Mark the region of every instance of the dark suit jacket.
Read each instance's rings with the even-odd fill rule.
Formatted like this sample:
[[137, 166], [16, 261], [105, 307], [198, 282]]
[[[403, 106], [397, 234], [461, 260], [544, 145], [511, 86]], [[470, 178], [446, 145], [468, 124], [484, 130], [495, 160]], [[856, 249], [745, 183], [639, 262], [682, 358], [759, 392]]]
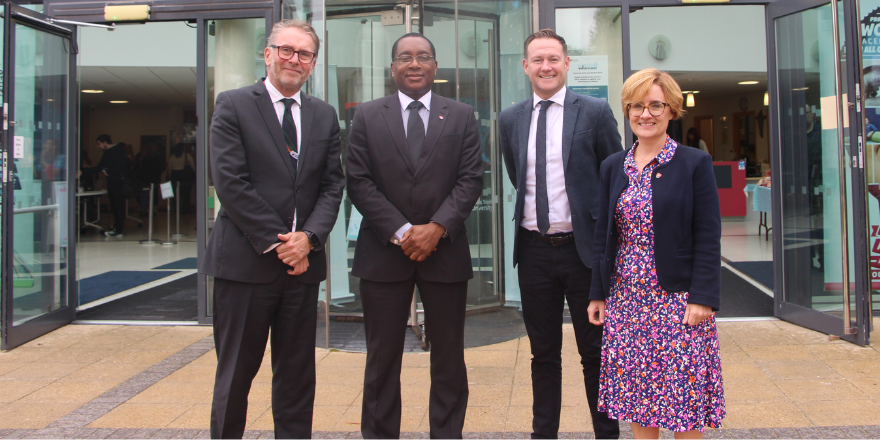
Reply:
[[[352, 275], [376, 282], [393, 282], [407, 280], [416, 270], [425, 280], [437, 282], [461, 282], [473, 277], [469, 246], [464, 224], [483, 189], [481, 147], [476, 119], [471, 106], [433, 94], [425, 141], [418, 164], [411, 164], [398, 93], [358, 105], [352, 123], [346, 167], [349, 197], [363, 217], [355, 252]], [[423, 262], [414, 262], [397, 246], [390, 242], [395, 232], [408, 222], [414, 225], [426, 224], [433, 221], [447, 228], [448, 237], [440, 240], [435, 251]]]
[[[211, 168], [216, 193], [222, 205], [216, 219], [200, 269], [201, 273], [238, 282], [266, 283], [274, 280], [289, 268], [278, 257], [276, 251], [262, 252], [278, 241], [277, 234], [291, 231], [294, 210], [297, 216], [297, 229], [312, 231], [324, 244], [336, 220], [345, 182], [340, 159], [340, 143], [338, 119], [332, 105], [301, 92], [301, 152], [298, 162], [298, 171], [293, 169], [279, 121], [264, 83], [260, 81], [254, 85], [223, 92], [217, 96], [211, 128]], [[298, 278], [303, 283], [317, 283], [327, 278], [324, 249], [309, 253], [309, 269]]]
[[[620, 136], [609, 104], [603, 100], [578, 94], [568, 89], [565, 96], [562, 139], [564, 172], [575, 242], [581, 260], [588, 267], [592, 267], [592, 243], [596, 219], [598, 213], [599, 165], [608, 156], [622, 149]], [[523, 220], [528, 144], [533, 105], [533, 96], [506, 109], [500, 114], [501, 147], [509, 178], [517, 191], [514, 219], [518, 227]], [[518, 261], [519, 228], [516, 227], [513, 256], [514, 267]], [[558, 171], [548, 169], [548, 173]]]
[[[717, 310], [720, 306], [721, 262], [720, 248], [721, 228], [719, 200], [711, 156], [702, 151], [679, 144], [671, 160], [655, 169], [651, 179], [656, 269], [660, 286], [668, 292], [689, 291], [689, 303], [705, 305]], [[594, 266], [600, 269], [593, 272], [590, 299], [604, 299], [608, 293], [617, 256], [619, 235], [615, 225], [614, 215], [618, 199], [628, 185], [629, 179], [622, 166], [627, 152], [621, 152], [608, 158], [601, 166], [600, 216], [597, 225], [593, 249]]]

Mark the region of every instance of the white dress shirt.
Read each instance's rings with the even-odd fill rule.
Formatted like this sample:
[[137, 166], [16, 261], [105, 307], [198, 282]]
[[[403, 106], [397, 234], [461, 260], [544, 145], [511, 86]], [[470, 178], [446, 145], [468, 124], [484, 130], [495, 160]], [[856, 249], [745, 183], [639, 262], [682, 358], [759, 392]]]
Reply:
[[[546, 173], [549, 213], [549, 227], [548, 234], [572, 232], [571, 213], [566, 189], [562, 151], [563, 117], [566, 88], [564, 87], [549, 99], [553, 103], [547, 108], [546, 123]], [[538, 232], [536, 205], [536, 175], [535, 171], [536, 157], [536, 134], [541, 98], [533, 94], [533, 108], [529, 133], [526, 171], [524, 209], [521, 227]]]
[[[429, 120], [432, 93], [430, 90], [418, 100], [424, 105], [419, 111], [426, 133]], [[411, 102], [416, 101], [398, 90], [398, 95], [400, 102], [405, 133], [407, 133], [410, 110], [407, 108]], [[412, 227], [411, 223], [407, 222], [396, 231], [394, 235], [396, 240], [401, 240], [406, 232]]]
[[[273, 84], [267, 78], [264, 82], [268, 92], [280, 124], [283, 124], [283, 118], [285, 110], [285, 106], [282, 100], [288, 98], [292, 98], [296, 101], [291, 107], [291, 112], [296, 129], [297, 143], [297, 158], [302, 153], [303, 147], [301, 143], [301, 94], [299, 90], [291, 96], [285, 96], [275, 88]], [[293, 218], [293, 222], [291, 231], [296, 231], [297, 220], [295, 208]], [[268, 248], [264, 253], [266, 253], [276, 248], [281, 243], [275, 243]]]

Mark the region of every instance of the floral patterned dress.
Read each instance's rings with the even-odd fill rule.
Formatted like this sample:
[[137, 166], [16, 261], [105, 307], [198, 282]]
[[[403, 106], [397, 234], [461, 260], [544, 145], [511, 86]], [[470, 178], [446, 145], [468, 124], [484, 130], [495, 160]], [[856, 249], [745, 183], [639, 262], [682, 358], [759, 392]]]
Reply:
[[662, 150], [640, 175], [633, 156], [639, 142], [628, 152], [623, 164], [630, 183], [616, 203], [615, 223], [619, 233], [618, 253], [610, 291], [606, 301], [599, 400], [599, 411], [606, 411], [611, 418], [680, 432], [720, 427], [726, 412], [724, 399], [715, 314], [696, 326], [681, 324], [687, 306], [688, 292], [667, 292], [659, 285], [655, 263], [651, 177], [655, 168], [669, 161], [675, 153], [678, 144], [668, 137]]

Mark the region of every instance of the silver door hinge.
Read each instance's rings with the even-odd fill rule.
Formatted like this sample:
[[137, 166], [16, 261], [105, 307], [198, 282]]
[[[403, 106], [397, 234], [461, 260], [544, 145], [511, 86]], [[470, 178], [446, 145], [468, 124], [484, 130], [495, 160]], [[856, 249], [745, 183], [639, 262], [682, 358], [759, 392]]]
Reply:
[[864, 168], [864, 157], [863, 159], [864, 154], [863, 147], [863, 139], [862, 135], [858, 135], [858, 152], [859, 164], [859, 168]]
[[844, 334], [849, 335], [857, 335], [858, 333], [858, 328], [854, 327], [845, 327], [844, 330]]
[[7, 180], [7, 152], [4, 150], [2, 153], [2, 165], [2, 183], [6, 184]]
[[3, 105], [3, 131], [8, 130], [8, 104], [4, 102]]

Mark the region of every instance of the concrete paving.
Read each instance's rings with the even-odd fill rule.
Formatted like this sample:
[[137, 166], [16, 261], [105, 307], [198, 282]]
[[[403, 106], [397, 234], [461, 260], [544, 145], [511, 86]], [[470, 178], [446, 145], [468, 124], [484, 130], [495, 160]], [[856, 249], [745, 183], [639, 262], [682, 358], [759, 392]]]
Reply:
[[[206, 438], [208, 433], [213, 375], [216, 361], [210, 327], [187, 326], [165, 327], [97, 325], [69, 325], [9, 352], [0, 353], [0, 438]], [[706, 438], [880, 438], [880, 353], [875, 346], [861, 347], [781, 321], [719, 322], [720, 345], [728, 413], [723, 429], [706, 431]], [[471, 392], [465, 428], [467, 438], [528, 438], [531, 422], [531, 393], [528, 340], [524, 337], [497, 344], [465, 350]], [[313, 430], [315, 438], [359, 438], [363, 372], [366, 354], [316, 349], [317, 387]], [[572, 327], [566, 324], [563, 354], [563, 401], [560, 438], [592, 438], [591, 427]], [[403, 398], [402, 437], [425, 438], [428, 430], [429, 354], [405, 353], [401, 377]], [[270, 398], [271, 373], [268, 352], [251, 390], [246, 438], [271, 438], [273, 429]], [[624, 425], [622, 437], [632, 437]]]

